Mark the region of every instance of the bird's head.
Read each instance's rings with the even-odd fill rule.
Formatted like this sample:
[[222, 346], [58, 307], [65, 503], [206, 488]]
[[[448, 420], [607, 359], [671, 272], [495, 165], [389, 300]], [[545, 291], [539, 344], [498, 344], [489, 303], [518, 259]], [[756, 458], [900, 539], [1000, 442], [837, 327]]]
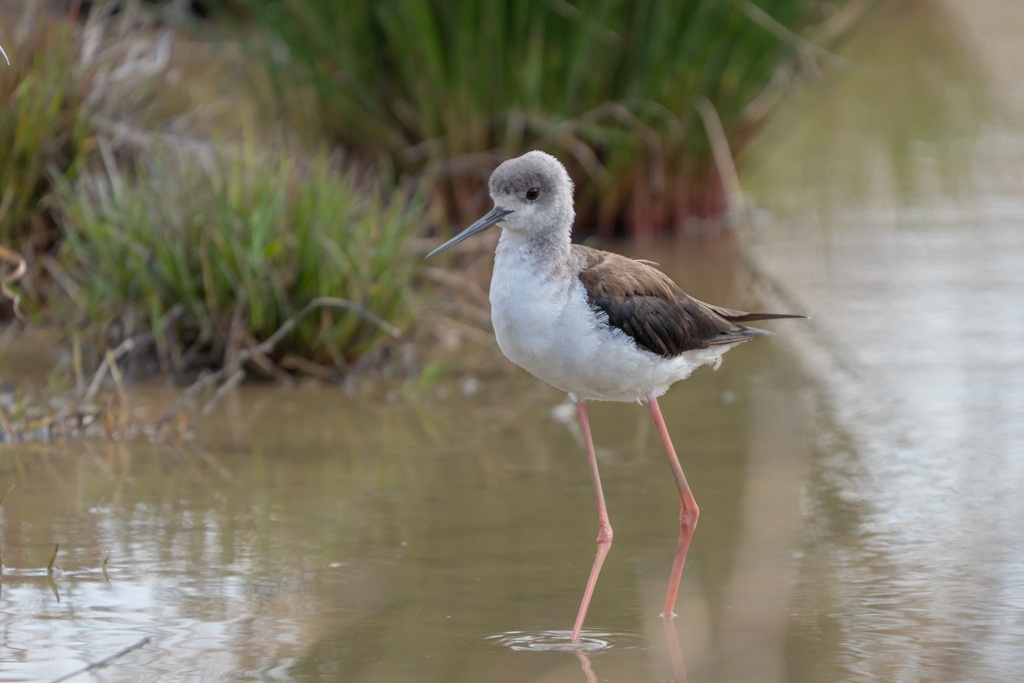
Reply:
[[495, 224], [501, 224], [503, 229], [527, 236], [540, 232], [565, 230], [572, 225], [574, 214], [572, 193], [573, 184], [566, 169], [555, 157], [539, 151], [531, 151], [517, 158], [503, 162], [492, 174], [489, 181], [489, 192], [495, 206], [492, 210], [461, 233], [428, 254], [428, 258]]

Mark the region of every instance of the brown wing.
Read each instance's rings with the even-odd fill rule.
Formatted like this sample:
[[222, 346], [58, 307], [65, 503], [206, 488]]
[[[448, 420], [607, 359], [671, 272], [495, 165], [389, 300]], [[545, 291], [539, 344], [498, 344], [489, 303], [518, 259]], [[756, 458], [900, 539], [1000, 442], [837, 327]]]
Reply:
[[643, 348], [665, 357], [674, 357], [686, 351], [718, 345], [740, 343], [769, 332], [737, 324], [746, 321], [772, 318], [803, 317], [785, 314], [762, 314], [731, 310], [703, 303], [686, 294], [667, 276], [652, 265], [616, 254], [601, 251], [580, 245], [572, 245], [573, 250], [584, 259], [579, 277], [587, 292], [589, 305], [607, 314], [609, 324], [620, 329]]

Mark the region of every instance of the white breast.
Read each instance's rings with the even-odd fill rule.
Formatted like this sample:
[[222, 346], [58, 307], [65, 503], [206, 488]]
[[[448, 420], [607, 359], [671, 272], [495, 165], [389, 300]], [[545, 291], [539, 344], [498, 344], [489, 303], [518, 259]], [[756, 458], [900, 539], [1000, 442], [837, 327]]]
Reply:
[[586, 293], [577, 273], [560, 270], [522, 250], [498, 247], [490, 291], [493, 327], [499, 346], [506, 357], [538, 378], [580, 399], [627, 401], [640, 401], [661, 395], [675, 382], [685, 378], [700, 365], [720, 362], [721, 355], [728, 347], [686, 352], [674, 358], [666, 358], [638, 347], [628, 335], [608, 325], [606, 316], [588, 306]]

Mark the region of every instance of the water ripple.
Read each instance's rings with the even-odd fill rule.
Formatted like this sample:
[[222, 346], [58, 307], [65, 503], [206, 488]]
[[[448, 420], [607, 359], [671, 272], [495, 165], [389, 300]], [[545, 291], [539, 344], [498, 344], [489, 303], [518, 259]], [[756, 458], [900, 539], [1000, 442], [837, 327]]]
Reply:
[[579, 641], [575, 642], [571, 641], [571, 630], [517, 631], [484, 635], [473, 638], [478, 644], [488, 647], [496, 647], [518, 651], [547, 652], [577, 652], [632, 651], [649, 649], [653, 646], [643, 634], [629, 631], [604, 631], [588, 630], [581, 633]]

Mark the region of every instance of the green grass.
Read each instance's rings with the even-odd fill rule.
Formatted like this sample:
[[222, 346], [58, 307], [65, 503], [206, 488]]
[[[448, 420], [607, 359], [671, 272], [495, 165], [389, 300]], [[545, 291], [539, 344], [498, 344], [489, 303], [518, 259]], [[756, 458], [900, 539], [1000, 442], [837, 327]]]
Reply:
[[[249, 114], [254, 104], [225, 86], [225, 74], [237, 63], [229, 47], [172, 31], [138, 6], [119, 13], [65, 14], [34, 0], [6, 4], [0, 12], [0, 41], [12, 63], [0, 62], [0, 253], [9, 277], [14, 267], [27, 262], [28, 275], [15, 286], [11, 277], [4, 281], [4, 299], [22, 295], [31, 319], [53, 322], [72, 331], [99, 364], [105, 351], [131, 339], [156, 350], [163, 370], [178, 372], [223, 365], [244, 355], [265, 372], [289, 369], [342, 372], [382, 338], [405, 324], [414, 257], [406, 252], [406, 242], [420, 230], [422, 203], [378, 173], [358, 172], [346, 160], [316, 152], [292, 153], [270, 129], [253, 132]], [[207, 69], [201, 65], [219, 54], [225, 57]]]
[[270, 352], [272, 362], [294, 355], [341, 370], [381, 339], [389, 328], [380, 319], [401, 326], [407, 318], [406, 301], [416, 258], [403, 247], [422, 219], [419, 202], [404, 198], [402, 190], [350, 171], [336, 171], [324, 154], [307, 160], [249, 145], [239, 152], [199, 154], [165, 149], [140, 157], [131, 171], [109, 158], [105, 166], [73, 183], [62, 182], [58, 200], [66, 239], [61, 255], [70, 297], [92, 330], [105, 330], [109, 342], [151, 332], [165, 368], [178, 372], [199, 365], [219, 366], [270, 336], [319, 297], [336, 297], [352, 303], [351, 308], [324, 307], [305, 317]]
[[0, 10], [0, 40], [10, 64], [0, 59], [0, 245], [23, 255], [28, 265], [23, 292], [33, 299], [45, 298], [48, 283], [38, 267], [43, 257], [57, 250], [62, 238], [49, 200], [55, 176], [72, 180], [95, 153], [98, 139], [117, 140], [118, 151], [128, 153], [132, 136], [145, 137], [147, 131], [180, 117], [190, 106], [181, 89], [169, 88], [159, 54], [165, 49], [167, 36], [156, 31], [151, 16], [128, 11], [106, 18], [102, 11], [80, 15], [72, 9], [62, 13], [50, 3], [33, 0], [8, 0]]
[[13, 17], [9, 11], [2, 16], [13, 21], [0, 24], [0, 41], [12, 63], [0, 62], [0, 243], [27, 252], [50, 248], [56, 239], [51, 218], [42, 200], [50, 189], [48, 171], [70, 172], [84, 157], [88, 138], [88, 118], [84, 112], [89, 75], [79, 68], [77, 60], [78, 41], [74, 23], [65, 18], [46, 16], [37, 5]]
[[617, 0], [531, 1], [495, 4], [466, 0], [382, 0], [378, 2], [290, 1], [268, 3], [254, 0], [241, 3], [278, 42], [263, 51], [282, 103], [302, 102], [304, 122], [309, 125], [308, 104], [312, 93], [314, 118], [334, 142], [374, 158], [384, 157], [401, 169], [436, 174], [435, 197], [460, 214], [471, 191], [494, 165], [494, 159], [472, 156], [493, 151], [512, 156], [538, 146], [564, 159], [581, 183], [579, 201], [582, 224], [592, 223], [605, 232], [622, 223], [633, 230], [675, 226], [692, 214], [707, 215], [725, 208], [705, 132], [693, 104], [702, 95], [714, 104], [737, 155], [759, 121], [745, 108], [765, 90], [776, 70], [793, 64], [798, 41], [784, 30], [800, 32], [834, 4], [813, 0], [759, 0], [758, 7], [783, 30], [769, 30], [746, 0], [706, 0], [621, 2]]
[[[698, 0], [626, 3], [618, 0], [532, 0], [498, 5], [467, 0], [381, 0], [374, 2], [222, 0], [229, 16], [194, 30], [162, 24], [147, 2], [117, 12], [64, 16], [34, 0], [11, 0], [0, 9], [0, 40], [12, 64], [0, 61], [0, 246], [25, 255], [28, 273], [16, 289], [5, 281], [5, 298], [21, 293], [31, 314], [70, 329], [96, 356], [129, 340], [154, 349], [164, 371], [185, 372], [200, 367], [236, 367], [239, 357], [271, 374], [282, 368], [342, 373], [393, 329], [408, 324], [407, 294], [418, 262], [406, 245], [430, 226], [466, 221], [483, 208], [481, 187], [500, 158], [540, 147], [564, 159], [578, 182], [579, 224], [607, 235], [623, 227], [636, 232], [670, 228], [726, 208], [707, 135], [693, 103], [709, 100], [737, 157], [763, 119], [775, 74], [793, 74], [800, 40], [795, 37], [845, 3], [816, 0]], [[247, 60], [222, 34], [228, 26], [261, 56]], [[344, 161], [328, 156], [324, 149], [345, 150]], [[253, 103], [270, 83], [271, 99]], [[388, 178], [407, 178], [413, 192]], [[5, 263], [21, 263], [4, 250]]]

